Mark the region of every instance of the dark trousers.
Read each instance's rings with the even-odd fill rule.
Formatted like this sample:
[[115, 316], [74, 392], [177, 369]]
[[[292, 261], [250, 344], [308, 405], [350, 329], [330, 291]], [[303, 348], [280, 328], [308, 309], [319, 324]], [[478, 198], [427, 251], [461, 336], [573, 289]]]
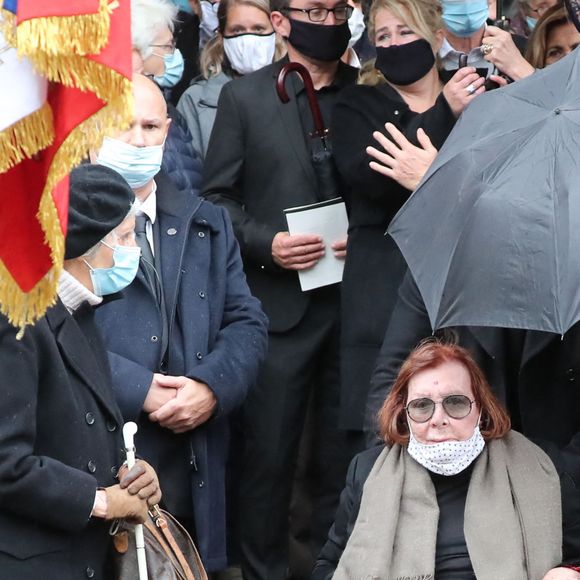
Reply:
[[339, 302], [337, 293], [324, 291], [313, 295], [308, 312], [298, 326], [283, 334], [270, 334], [269, 353], [257, 385], [249, 394], [244, 411], [244, 435], [245, 439], [244, 462], [240, 487], [240, 535], [244, 580], [283, 580], [288, 574], [288, 552], [289, 507], [297, 455], [309, 397], [312, 393], [313, 439], [311, 454], [312, 496], [311, 547], [314, 556], [324, 543], [335, 513], [351, 454], [345, 446], [346, 434], [338, 429], [339, 383], [338, 339]]

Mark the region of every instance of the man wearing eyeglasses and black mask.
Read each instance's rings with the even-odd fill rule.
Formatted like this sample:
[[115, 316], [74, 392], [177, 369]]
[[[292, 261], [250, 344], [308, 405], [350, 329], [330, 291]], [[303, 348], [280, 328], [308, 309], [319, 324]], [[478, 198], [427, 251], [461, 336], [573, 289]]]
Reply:
[[[286, 86], [291, 101], [283, 105], [276, 94], [276, 78], [283, 65], [290, 61], [304, 65], [310, 73], [326, 127], [330, 124], [330, 111], [341, 89], [356, 82], [357, 70], [340, 62], [350, 36], [348, 21], [353, 9], [344, 0], [271, 0], [272, 22], [275, 31], [287, 40], [288, 57], [223, 87], [205, 162], [203, 194], [212, 201], [229, 208], [251, 290], [260, 299], [270, 321], [268, 357], [257, 384], [246, 401], [244, 412], [244, 453], [240, 497], [240, 530], [244, 580], [281, 580], [286, 578], [288, 565], [288, 514], [294, 468], [309, 396], [313, 401], [314, 430], [311, 448], [315, 481], [311, 551], [316, 555], [331, 524], [350, 455], [345, 432], [338, 430], [339, 379], [338, 358], [339, 285], [326, 286], [306, 293], [301, 291], [297, 272], [314, 266], [326, 251], [319, 235], [289, 235], [283, 209], [321, 201], [309, 148], [314, 125], [303, 84], [297, 75], [289, 75]], [[327, 240], [326, 252], [344, 257], [347, 240]]]

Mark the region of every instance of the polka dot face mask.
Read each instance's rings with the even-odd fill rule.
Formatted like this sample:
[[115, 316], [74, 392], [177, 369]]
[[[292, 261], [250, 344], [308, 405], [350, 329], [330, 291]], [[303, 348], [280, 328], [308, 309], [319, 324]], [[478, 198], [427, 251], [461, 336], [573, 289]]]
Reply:
[[431, 444], [424, 444], [417, 441], [409, 426], [410, 437], [408, 451], [412, 458], [425, 468], [434, 473], [446, 476], [456, 475], [466, 469], [480, 454], [485, 446], [485, 442], [481, 434], [478, 422], [471, 437], [463, 441], [450, 441]]

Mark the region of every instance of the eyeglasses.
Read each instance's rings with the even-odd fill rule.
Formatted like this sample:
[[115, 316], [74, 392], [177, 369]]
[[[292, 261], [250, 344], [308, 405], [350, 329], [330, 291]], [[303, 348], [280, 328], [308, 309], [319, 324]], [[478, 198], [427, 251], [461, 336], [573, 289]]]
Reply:
[[169, 43], [163, 44], [153, 44], [149, 45], [150, 47], [155, 48], [160, 48], [167, 54], [173, 54], [176, 48], [176, 42], [177, 41], [173, 40]]
[[301, 12], [307, 14], [310, 21], [313, 22], [324, 22], [327, 18], [329, 13], [332, 12], [336, 21], [341, 22], [347, 21], [351, 16], [354, 9], [352, 6], [345, 4], [330, 9], [326, 8], [318, 7], [307, 9], [289, 7], [284, 9], [283, 12], [290, 12], [288, 11]]
[[431, 419], [434, 414], [436, 405], [441, 404], [444, 410], [448, 416], [454, 419], [462, 419], [469, 415], [474, 402], [464, 395], [448, 395], [439, 404], [429, 398], [420, 398], [410, 401], [405, 408], [407, 413], [411, 420], [418, 423], [424, 423]]

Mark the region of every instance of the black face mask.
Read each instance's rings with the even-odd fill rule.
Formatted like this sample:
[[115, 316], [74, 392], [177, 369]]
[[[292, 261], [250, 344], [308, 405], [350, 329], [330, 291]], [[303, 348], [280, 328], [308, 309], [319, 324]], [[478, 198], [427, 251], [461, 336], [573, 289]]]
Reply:
[[425, 39], [421, 39], [402, 45], [395, 45], [388, 47], [376, 47], [377, 56], [375, 64], [375, 68], [381, 72], [387, 81], [395, 85], [405, 86], [413, 83], [424, 77], [431, 69], [435, 63], [435, 57], [431, 46]]
[[330, 25], [318, 24], [291, 19], [291, 31], [288, 38], [288, 42], [299, 52], [305, 56], [315, 60], [327, 62], [338, 61], [347, 49], [350, 36], [350, 30], [348, 25], [348, 21], [338, 25]]

